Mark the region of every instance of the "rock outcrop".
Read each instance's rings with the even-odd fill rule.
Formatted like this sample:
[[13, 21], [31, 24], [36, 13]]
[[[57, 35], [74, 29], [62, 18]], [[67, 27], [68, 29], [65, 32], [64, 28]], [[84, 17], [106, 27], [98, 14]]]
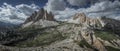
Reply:
[[42, 8], [37, 12], [36, 10], [30, 17], [28, 17], [24, 23], [24, 24], [32, 21], [36, 22], [37, 21], [41, 19], [45, 20], [54, 21], [55, 21], [54, 16], [51, 11], [49, 14], [47, 11]]
[[104, 29], [109, 30], [107, 29], [111, 29], [111, 31], [115, 31], [114, 32], [119, 34], [120, 32], [120, 27], [119, 29], [120, 24], [120, 20], [117, 20], [109, 18], [103, 16], [103, 17], [94, 18], [90, 18], [88, 17], [83, 13], [78, 13], [80, 14], [76, 14], [73, 18], [73, 20], [79, 20], [77, 21], [80, 25], [81, 24], [85, 26], [92, 27], [95, 29], [102, 29], [104, 26]]
[[59, 25], [57, 24], [59, 23], [55, 22], [54, 16], [51, 11], [49, 14], [47, 11], [42, 8], [37, 12], [35, 11], [31, 16], [27, 18], [25, 22], [24, 22], [22, 27], [25, 28], [23, 27], [28, 27], [33, 25], [36, 26], [40, 25], [44, 27], [49, 26]]
[[104, 43], [103, 45], [99, 39], [96, 39], [98, 38], [94, 35], [94, 31], [86, 27], [83, 27], [81, 30], [81, 35], [83, 36], [84, 40], [85, 40], [91, 45], [95, 48], [99, 50], [100, 51], [106, 51], [105, 46], [104, 48]]
[[78, 13], [80, 14], [75, 14], [73, 18], [73, 20], [78, 20], [78, 23], [86, 26], [92, 27], [97, 29], [101, 29], [99, 28], [104, 27], [104, 25], [105, 25], [103, 21], [102, 22], [100, 18], [91, 18], [87, 17], [84, 13]]

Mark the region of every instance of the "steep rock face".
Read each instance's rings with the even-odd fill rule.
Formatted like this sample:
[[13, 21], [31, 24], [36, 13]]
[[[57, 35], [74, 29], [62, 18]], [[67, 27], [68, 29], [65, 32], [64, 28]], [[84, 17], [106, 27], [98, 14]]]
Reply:
[[100, 51], [106, 51], [105, 46], [104, 48], [104, 43], [103, 45], [99, 39], [96, 39], [98, 38], [94, 35], [94, 31], [86, 27], [83, 27], [81, 30], [81, 34], [86, 41], [91, 45]]
[[77, 20], [78, 23], [88, 27], [91, 27], [95, 29], [102, 29], [104, 27], [105, 30], [108, 30], [109, 29], [114, 32], [119, 34], [120, 32], [120, 27], [119, 29], [120, 25], [120, 21], [118, 20], [113, 19], [104, 17], [92, 18], [87, 17], [84, 13], [78, 13], [80, 14], [75, 14], [75, 17], [74, 15], [73, 20]]
[[[40, 26], [38, 25], [44, 26], [42, 27], [49, 26], [58, 25], [57, 21], [56, 23], [54, 17], [54, 16], [51, 12], [49, 13], [45, 10], [42, 8], [37, 12], [35, 11], [31, 16], [27, 18], [25, 22], [24, 22], [22, 27], [28, 27], [33, 25], [36, 26]], [[44, 25], [44, 23], [45, 23], [45, 24]]]
[[80, 14], [76, 14], [73, 18], [73, 20], [78, 20], [79, 24], [84, 24], [86, 26], [95, 28], [99, 29], [104, 26], [104, 22], [103, 22], [98, 18], [91, 18], [87, 17], [84, 13], [78, 13]]
[[120, 33], [120, 27], [119, 29], [120, 23], [120, 21], [118, 20], [113, 19], [104, 17], [91, 18], [87, 17], [84, 13], [78, 13], [80, 14], [75, 14], [73, 18], [73, 21], [79, 23], [77, 24], [81, 24], [85, 26], [90, 27], [94, 29], [102, 29], [103, 28], [107, 30], [107, 29], [111, 29], [111, 31], [113, 31], [117, 33]]
[[30, 21], [34, 21], [34, 22], [39, 20], [42, 19], [51, 21], [55, 21], [54, 16], [51, 12], [49, 13], [42, 8], [37, 12], [36, 10], [30, 17], [28, 17], [24, 23], [24, 24], [30, 22]]
[[[120, 22], [119, 20], [117, 20], [113, 19], [104, 17], [96, 18], [91, 18], [87, 17], [84, 13], [80, 13], [78, 14], [77, 14], [73, 17], [73, 21], [74, 19], [76, 21], [77, 19], [77, 23], [80, 24], [86, 28], [87, 29], [82, 29], [80, 30], [81, 32], [82, 37], [90, 44], [92, 45], [101, 51], [106, 51], [105, 45], [108, 44], [109, 44], [108, 47], [110, 45], [114, 47], [117, 46], [119, 46], [120, 43], [119, 42], [120, 40], [116, 40], [114, 41], [116, 44], [113, 43], [112, 45], [110, 42], [113, 42], [112, 38], [109, 43], [108, 41], [107, 41], [108, 43], [104, 42], [107, 40], [104, 41], [100, 41], [102, 40], [100, 39], [97, 37], [96, 37], [94, 33], [95, 31], [92, 30], [101, 30], [110, 31], [116, 33], [120, 33], [120, 28], [119, 30]], [[119, 35], [120, 36], [119, 34], [116, 35]]]

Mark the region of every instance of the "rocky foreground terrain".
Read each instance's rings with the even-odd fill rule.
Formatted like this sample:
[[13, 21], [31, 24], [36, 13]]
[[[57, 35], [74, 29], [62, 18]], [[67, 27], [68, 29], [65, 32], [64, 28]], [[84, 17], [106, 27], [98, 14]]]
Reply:
[[69, 22], [64, 22], [56, 21], [54, 18], [53, 14], [51, 12], [49, 13], [43, 9], [42, 9], [39, 11], [34, 13], [24, 22], [20, 28], [5, 32], [0, 34], [0, 51], [120, 51], [120, 21], [118, 20], [113, 19], [104, 17], [95, 18], [91, 18], [87, 17], [84, 13], [78, 13], [73, 16], [73, 19], [68, 21]]

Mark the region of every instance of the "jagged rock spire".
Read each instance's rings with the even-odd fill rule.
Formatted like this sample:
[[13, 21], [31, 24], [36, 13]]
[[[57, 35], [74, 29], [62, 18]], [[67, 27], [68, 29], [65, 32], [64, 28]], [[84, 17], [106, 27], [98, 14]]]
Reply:
[[54, 16], [51, 11], [49, 14], [47, 11], [42, 8], [37, 12], [36, 10], [30, 17], [28, 17], [24, 23], [24, 24], [29, 22], [32, 21], [36, 22], [37, 21], [41, 19], [45, 20], [54, 21], [55, 21]]
[[98, 29], [104, 26], [102, 21], [100, 20], [102, 19], [92, 18], [88, 17], [83, 13], [78, 13], [74, 15], [73, 20], [78, 20], [79, 23], [85, 26], [92, 26], [94, 28], [98, 28]]
[[79, 14], [75, 14], [75, 17], [74, 15], [73, 20], [78, 19], [82, 20], [79, 22], [84, 23], [85, 22], [87, 18], [85, 14], [83, 13], [77, 13]]

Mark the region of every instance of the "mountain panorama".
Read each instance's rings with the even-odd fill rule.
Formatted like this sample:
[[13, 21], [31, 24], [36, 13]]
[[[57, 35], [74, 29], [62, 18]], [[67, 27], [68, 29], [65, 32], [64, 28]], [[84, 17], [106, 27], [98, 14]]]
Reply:
[[[15, 7], [6, 3], [4, 3], [4, 6], [0, 7], [0, 51], [120, 51], [120, 22], [119, 18], [120, 14], [120, 1], [118, 0], [104, 0], [106, 1], [100, 0], [89, 0], [91, 1], [83, 0], [55, 0], [43, 1], [39, 0], [41, 1], [41, 5], [40, 6], [36, 6], [35, 4], [29, 5], [31, 6], [27, 5], [24, 4], [15, 6]], [[36, 4], [40, 4], [38, 2], [38, 1], [35, 1]], [[26, 0], [25, 2], [21, 1], [18, 2], [26, 3]], [[45, 1], [48, 4], [44, 5]], [[13, 3], [16, 4], [18, 3]]]

